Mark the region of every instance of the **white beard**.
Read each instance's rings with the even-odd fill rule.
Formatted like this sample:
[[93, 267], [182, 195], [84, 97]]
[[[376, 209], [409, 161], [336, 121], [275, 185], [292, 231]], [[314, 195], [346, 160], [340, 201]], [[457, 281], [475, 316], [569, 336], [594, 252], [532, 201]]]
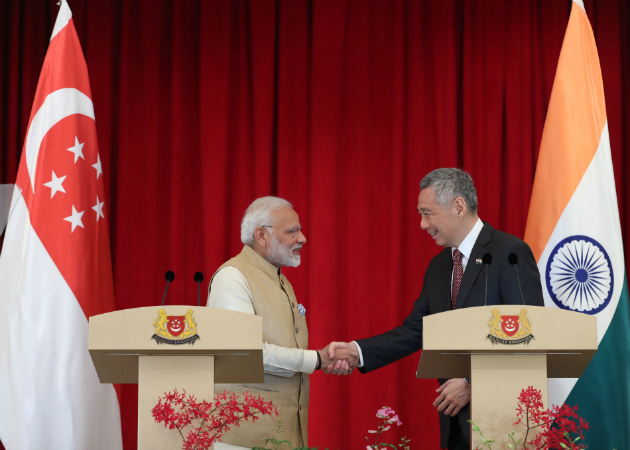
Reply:
[[271, 240], [271, 244], [267, 256], [268, 260], [273, 264], [280, 267], [297, 267], [300, 265], [301, 259], [300, 255], [293, 255], [293, 249], [301, 249], [302, 246], [298, 244], [292, 247], [290, 247], [280, 243], [275, 236], [270, 234]]

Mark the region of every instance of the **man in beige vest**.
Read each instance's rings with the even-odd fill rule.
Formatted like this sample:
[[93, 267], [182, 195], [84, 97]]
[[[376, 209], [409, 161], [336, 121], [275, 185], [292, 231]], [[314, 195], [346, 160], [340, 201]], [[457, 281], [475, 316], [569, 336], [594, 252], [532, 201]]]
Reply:
[[[241, 395], [246, 391], [272, 401], [277, 408], [284, 432], [279, 439], [289, 440], [294, 447], [307, 445], [307, 433], [309, 394], [309, 375], [319, 368], [327, 373], [347, 374], [351, 372], [350, 366], [356, 366], [358, 353], [348, 350], [341, 350], [330, 360], [327, 349], [319, 351], [308, 350], [308, 332], [305, 317], [305, 309], [297, 300], [291, 285], [281, 271], [284, 266], [297, 267], [300, 263], [300, 252], [306, 240], [299, 222], [298, 216], [289, 202], [278, 197], [263, 197], [254, 201], [246, 211], [241, 224], [241, 239], [244, 245], [243, 249], [239, 254], [222, 265], [213, 276], [209, 286], [208, 306], [263, 316], [263, 358], [266, 383], [257, 385], [217, 384], [216, 391], [226, 390]], [[232, 450], [238, 448], [263, 447], [265, 439], [276, 438], [274, 419], [265, 416], [254, 423], [249, 422], [226, 433], [220, 443], [215, 444], [215, 450]]]

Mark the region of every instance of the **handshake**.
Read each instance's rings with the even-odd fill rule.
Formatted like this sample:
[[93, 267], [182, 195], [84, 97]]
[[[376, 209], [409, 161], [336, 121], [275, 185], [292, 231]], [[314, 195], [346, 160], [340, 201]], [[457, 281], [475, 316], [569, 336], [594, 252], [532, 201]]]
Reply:
[[331, 342], [328, 346], [318, 351], [321, 361], [320, 370], [327, 374], [344, 375], [349, 375], [355, 369], [359, 362], [359, 353], [358, 348], [355, 342], [346, 343], [344, 342]]

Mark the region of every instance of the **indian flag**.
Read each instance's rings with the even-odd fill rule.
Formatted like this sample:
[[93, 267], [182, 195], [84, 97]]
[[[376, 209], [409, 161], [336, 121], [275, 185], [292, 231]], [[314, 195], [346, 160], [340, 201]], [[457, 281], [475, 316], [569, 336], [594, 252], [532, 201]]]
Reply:
[[[590, 423], [591, 429], [585, 437], [590, 447], [604, 449], [625, 448], [630, 440], [630, 313], [628, 289], [625, 273], [623, 247], [611, 154], [602, 77], [595, 40], [582, 0], [574, 0], [560, 56], [542, 139], [525, 236], [535, 255], [541, 275], [546, 305], [597, 316], [599, 350], [580, 379], [548, 379], [548, 399], [550, 404], [579, 405], [579, 414]], [[570, 327], [570, 322], [557, 326]]]

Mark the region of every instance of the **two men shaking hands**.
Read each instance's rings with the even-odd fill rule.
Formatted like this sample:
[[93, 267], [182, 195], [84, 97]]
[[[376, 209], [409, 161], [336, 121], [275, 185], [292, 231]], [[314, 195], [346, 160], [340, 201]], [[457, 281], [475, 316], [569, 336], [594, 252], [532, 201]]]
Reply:
[[[283, 411], [284, 439], [307, 446], [309, 374], [318, 369], [331, 374], [348, 375], [357, 367], [362, 374], [375, 370], [412, 354], [422, 348], [423, 320], [425, 316], [450, 310], [485, 305], [484, 290], [474, 288], [480, 281], [478, 265], [466, 270], [469, 261], [491, 252], [498, 265], [508, 264], [507, 255], [514, 252], [518, 257], [524, 297], [529, 305], [544, 306], [539, 273], [533, 254], [526, 243], [483, 222], [478, 218], [476, 189], [469, 174], [459, 169], [443, 168], [429, 173], [421, 180], [417, 208], [420, 218], [420, 226], [443, 250], [433, 258], [425, 274], [421, 293], [410, 314], [401, 325], [380, 335], [348, 342], [332, 342], [320, 351], [309, 350], [304, 306], [298, 303], [290, 283], [281, 272], [282, 267], [300, 265], [300, 252], [306, 241], [298, 216], [290, 203], [277, 197], [262, 197], [253, 202], [246, 211], [241, 224], [241, 240], [244, 246], [240, 254], [223, 264], [214, 274], [209, 289], [208, 306], [227, 309], [263, 316], [263, 360], [265, 371], [265, 382], [260, 388], [267, 400], [271, 400]], [[469, 417], [470, 385], [467, 379], [441, 380], [434, 405], [440, 413], [441, 447], [453, 450], [469, 448], [470, 430], [467, 421]], [[487, 305], [521, 303], [516, 280], [502, 280], [514, 274], [501, 266], [489, 278], [489, 288], [493, 295], [487, 298]], [[269, 435], [275, 424], [262, 420], [246, 431], [231, 431], [224, 436], [223, 443], [250, 448]], [[237, 384], [227, 389], [239, 393]]]

